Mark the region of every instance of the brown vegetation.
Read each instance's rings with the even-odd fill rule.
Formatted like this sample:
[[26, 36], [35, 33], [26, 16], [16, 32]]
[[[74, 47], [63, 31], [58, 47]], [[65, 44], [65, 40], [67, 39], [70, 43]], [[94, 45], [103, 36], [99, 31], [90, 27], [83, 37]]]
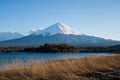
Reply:
[[0, 80], [120, 80], [120, 55], [115, 55], [111, 56], [107, 56], [97, 57], [93, 56], [80, 59], [67, 59], [55, 61], [44, 62], [40, 63], [40, 62], [27, 66], [29, 65], [24, 66], [16, 64], [13, 63], [13, 66], [8, 69], [2, 69], [0, 72]]

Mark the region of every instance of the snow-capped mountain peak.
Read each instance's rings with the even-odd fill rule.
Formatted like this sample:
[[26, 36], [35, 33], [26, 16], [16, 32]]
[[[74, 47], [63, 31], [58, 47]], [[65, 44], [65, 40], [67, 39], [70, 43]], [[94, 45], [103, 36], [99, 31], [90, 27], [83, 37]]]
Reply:
[[[31, 34], [27, 36], [22, 37], [17, 39], [15, 37], [12, 41], [11, 39], [10, 41], [11, 37], [9, 39], [10, 40], [7, 39], [7, 41], [3, 41], [3, 39], [1, 43], [0, 41], [0, 48], [1, 46], [4, 47], [15, 47], [17, 46], [20, 47], [18, 46], [25, 47], [23, 46], [27, 47], [38, 46], [48, 43], [59, 44], [64, 43], [72, 45], [76, 47], [98, 47], [103, 46], [101, 47], [105, 46], [106, 47], [115, 45], [119, 45], [120, 43], [120, 41], [106, 40], [107, 39], [91, 36], [90, 36], [83, 34], [79, 34], [73, 30], [68, 26], [62, 23], [58, 23], [54, 24], [47, 28], [43, 29], [37, 29], [33, 30], [33, 34]], [[10, 35], [7, 35], [7, 38], [10, 36], [12, 36]], [[6, 38], [4, 34], [3, 37], [4, 38]], [[73, 35], [68, 35], [68, 34], [72, 34]], [[0, 38], [2, 38], [1, 36], [0, 34]], [[55, 36], [50, 36], [53, 35]]]
[[41, 34], [45, 35], [49, 35], [62, 34], [71, 34], [78, 35], [80, 33], [73, 31], [75, 30], [73, 30], [68, 26], [62, 23], [56, 23], [44, 29], [36, 31], [34, 34], [38, 35]]

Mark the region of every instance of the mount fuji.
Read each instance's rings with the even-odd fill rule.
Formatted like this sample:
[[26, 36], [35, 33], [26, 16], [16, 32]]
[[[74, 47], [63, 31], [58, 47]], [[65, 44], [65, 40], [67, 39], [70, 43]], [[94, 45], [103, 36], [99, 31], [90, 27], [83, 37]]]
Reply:
[[40, 34], [45, 35], [49, 35], [62, 34], [71, 34], [76, 35], [80, 33], [76, 32], [73, 30], [68, 26], [62, 23], [56, 23], [52, 25], [51, 26], [46, 28], [42, 30], [37, 30], [39, 31], [34, 32], [34, 34], [39, 35]]
[[114, 45], [120, 44], [120, 41], [116, 41], [108, 39], [101, 38], [92, 36], [90, 36], [83, 34], [77, 32], [72, 29], [68, 26], [62, 23], [56, 23], [46, 28], [41, 30], [37, 30], [35, 31], [31, 34], [27, 36], [22, 37], [22, 38], [10, 40], [0, 42], [0, 46], [4, 47], [8, 47], [9, 45], [9, 47], [22, 46], [28, 47], [33, 46], [31, 47], [35, 46], [39, 46], [42, 45], [46, 43], [53, 43], [55, 44], [60, 43], [64, 43], [72, 45], [76, 47], [91, 47], [102, 46], [106, 47]]

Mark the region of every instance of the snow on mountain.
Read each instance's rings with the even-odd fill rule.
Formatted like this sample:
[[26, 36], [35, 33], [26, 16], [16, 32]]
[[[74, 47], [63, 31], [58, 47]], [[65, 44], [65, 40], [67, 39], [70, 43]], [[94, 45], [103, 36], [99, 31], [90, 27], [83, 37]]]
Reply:
[[73, 30], [68, 26], [62, 23], [56, 23], [46, 28], [41, 30], [36, 30], [38, 31], [34, 32], [34, 34], [39, 35], [40, 34], [45, 35], [49, 35], [62, 34], [71, 34], [78, 35], [80, 33], [73, 31], [75, 30]]
[[13, 46], [13, 47], [16, 46], [38, 46], [42, 45], [46, 43], [61, 43], [59, 44], [64, 43], [68, 44], [78, 47], [89, 47], [104, 46], [108, 47], [109, 46], [120, 44], [120, 41], [109, 40], [107, 39], [91, 36], [85, 35], [86, 34], [82, 35], [77, 32], [76, 32], [69, 27], [64, 24], [60, 23], [55, 23], [57, 24], [54, 24], [47, 28], [40, 30], [36, 30], [34, 31], [33, 29], [33, 34], [31, 34], [27, 36], [25, 36], [21, 38], [10, 40], [0, 42], [0, 46], [4, 47]]
[[0, 32], [0, 41], [3, 41], [13, 39], [19, 38], [23, 37], [23, 35], [19, 33], [15, 32], [14, 33], [10, 32]]

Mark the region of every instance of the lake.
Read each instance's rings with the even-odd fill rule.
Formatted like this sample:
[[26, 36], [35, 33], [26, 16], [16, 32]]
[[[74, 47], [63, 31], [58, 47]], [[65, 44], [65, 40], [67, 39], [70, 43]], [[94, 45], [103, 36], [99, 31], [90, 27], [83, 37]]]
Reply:
[[0, 69], [5, 66], [6, 67], [7, 66], [8, 67], [13, 64], [10, 63], [17, 63], [18, 65], [18, 63], [22, 64], [20, 63], [25, 64], [27, 63], [28, 64], [34, 63], [38, 61], [43, 61], [58, 60], [62, 59], [75, 58], [83, 58], [89, 56], [107, 56], [112, 54], [108, 53], [33, 53], [27, 52], [29, 53], [25, 52], [27, 53], [22, 52], [18, 52], [10, 53], [0, 52]]
[[22, 52], [10, 53], [6, 53], [2, 52], [1, 54], [0, 52], [0, 63], [1, 61], [12, 62], [18, 60], [20, 60], [24, 62], [28, 61], [26, 62], [33, 60], [31, 61], [45, 60], [56, 60], [60, 59], [73, 58], [84, 58], [85, 57], [94, 55], [95, 56], [102, 56], [111, 55], [108, 53], [28, 53], [30, 52], [26, 53]]

